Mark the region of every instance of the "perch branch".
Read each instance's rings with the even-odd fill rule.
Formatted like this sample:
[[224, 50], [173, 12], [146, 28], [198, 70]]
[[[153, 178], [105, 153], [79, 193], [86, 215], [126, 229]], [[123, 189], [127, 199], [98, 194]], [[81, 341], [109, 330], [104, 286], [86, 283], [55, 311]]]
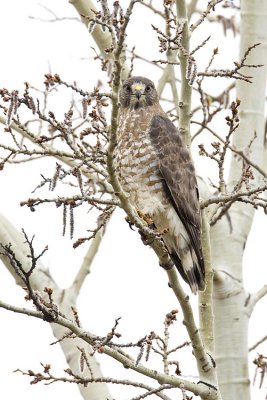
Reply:
[[212, 269], [211, 260], [210, 230], [209, 223], [204, 210], [202, 213], [202, 245], [204, 261], [205, 269], [205, 276], [206, 286], [205, 291], [199, 293], [199, 308], [200, 330], [201, 334], [204, 344], [209, 352], [214, 352], [214, 328], [213, 326], [214, 318], [212, 306], [213, 280], [214, 273]]

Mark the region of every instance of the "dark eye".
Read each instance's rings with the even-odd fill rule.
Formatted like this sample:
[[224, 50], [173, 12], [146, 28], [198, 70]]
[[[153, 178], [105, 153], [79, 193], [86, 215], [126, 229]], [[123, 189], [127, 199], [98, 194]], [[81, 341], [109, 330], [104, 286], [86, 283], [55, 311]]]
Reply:
[[126, 85], [124, 88], [128, 93], [131, 92], [131, 86], [130, 85]]
[[147, 93], [151, 91], [152, 87], [149, 85], [147, 85], [145, 89], [145, 90]]

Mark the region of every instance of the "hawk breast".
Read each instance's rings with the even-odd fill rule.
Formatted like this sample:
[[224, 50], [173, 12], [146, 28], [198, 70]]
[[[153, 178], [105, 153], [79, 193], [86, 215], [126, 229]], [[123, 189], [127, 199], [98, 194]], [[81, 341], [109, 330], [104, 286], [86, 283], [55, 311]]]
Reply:
[[166, 203], [166, 200], [163, 189], [163, 180], [159, 170], [159, 161], [157, 152], [152, 143], [149, 133], [151, 117], [142, 109], [135, 111], [136, 115], [126, 113], [121, 115], [119, 123], [120, 128], [118, 132], [118, 142], [115, 155], [117, 171], [117, 175], [124, 190], [129, 196], [131, 201], [139, 211], [145, 214], [153, 214], [162, 209]]

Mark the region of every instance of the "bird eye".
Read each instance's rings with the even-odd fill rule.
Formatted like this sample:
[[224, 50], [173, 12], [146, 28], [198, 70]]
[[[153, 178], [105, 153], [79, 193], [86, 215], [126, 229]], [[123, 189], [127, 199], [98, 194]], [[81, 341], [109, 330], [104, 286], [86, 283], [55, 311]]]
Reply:
[[131, 86], [129, 85], [127, 85], [124, 87], [127, 92], [131, 92]]
[[152, 88], [150, 85], [147, 85], [145, 89], [146, 92], [150, 92]]

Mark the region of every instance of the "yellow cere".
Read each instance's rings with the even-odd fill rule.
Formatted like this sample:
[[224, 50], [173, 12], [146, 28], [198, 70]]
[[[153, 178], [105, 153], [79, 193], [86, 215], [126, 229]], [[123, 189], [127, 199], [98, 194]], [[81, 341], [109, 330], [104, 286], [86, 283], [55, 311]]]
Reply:
[[134, 93], [138, 91], [142, 91], [142, 93], [144, 89], [144, 85], [142, 84], [133, 84], [132, 87], [132, 92]]

